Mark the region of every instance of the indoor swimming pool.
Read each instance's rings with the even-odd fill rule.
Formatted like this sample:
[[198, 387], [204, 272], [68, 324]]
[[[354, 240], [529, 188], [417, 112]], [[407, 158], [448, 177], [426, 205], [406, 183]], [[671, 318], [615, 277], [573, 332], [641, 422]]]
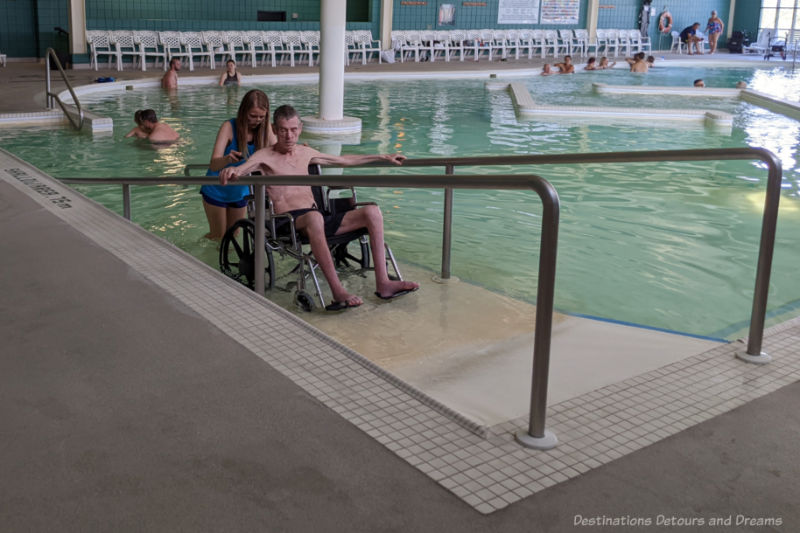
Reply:
[[[537, 173], [557, 188], [562, 204], [555, 305], [558, 310], [716, 338], [740, 337], [749, 321], [766, 177], [765, 166], [754, 161], [518, 167], [463, 168], [458, 173]], [[735, 99], [594, 95], [591, 83], [689, 86], [695, 78], [704, 78], [707, 86], [732, 88], [741, 79], [755, 90], [797, 101], [800, 77], [777, 70], [677, 68], [657, 67], [644, 77], [618, 69], [567, 76], [533, 77], [524, 80], [533, 97], [542, 104], [701, 108], [725, 111], [735, 116], [732, 133], [684, 123], [572, 123], [554, 119], [518, 120], [507, 91], [487, 90], [484, 79], [350, 82], [345, 87], [345, 114], [363, 119], [361, 145], [325, 146], [311, 136], [302, 139], [314, 147], [352, 153], [400, 152], [411, 158], [737, 147], [763, 147], [777, 154], [785, 168], [768, 312], [774, 321], [799, 314], [800, 290], [796, 277], [800, 254], [800, 168], [797, 161], [800, 142], [800, 122]], [[114, 118], [114, 134], [105, 136], [55, 129], [0, 130], [0, 146], [55, 177], [110, 177], [181, 176], [185, 165], [207, 162], [220, 123], [234, 115], [248, 86], [237, 89], [191, 86], [172, 96], [154, 88], [81, 97], [82, 104], [93, 112]], [[452, 274], [464, 280], [530, 303], [535, 301], [540, 203], [534, 193], [510, 191], [456, 191], [454, 209]], [[362, 189], [358, 199], [376, 201], [383, 207], [388, 240], [399, 260], [437, 272], [440, 260], [443, 193], [437, 190]], [[216, 268], [217, 245], [204, 239], [207, 227], [197, 186], [135, 187], [132, 192], [132, 220]], [[183, 136], [178, 144], [161, 149], [123, 137], [132, 126], [134, 111], [151, 107]], [[316, 115], [318, 105], [317, 84], [259, 84], [275, 105], [292, 104], [304, 115]], [[120, 213], [122, 192], [117, 186], [76, 186], [81, 192]], [[416, 173], [419, 169], [397, 168], [378, 171]]]

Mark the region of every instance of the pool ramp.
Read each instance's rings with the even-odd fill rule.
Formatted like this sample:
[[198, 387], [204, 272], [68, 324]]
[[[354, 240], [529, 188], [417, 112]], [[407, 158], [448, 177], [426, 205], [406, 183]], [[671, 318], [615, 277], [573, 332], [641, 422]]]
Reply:
[[[380, 494], [374, 505], [424, 491], [424, 502], [455, 508], [436, 488], [443, 488], [479, 513], [490, 514], [516, 503], [513, 514], [527, 507], [526, 498], [571, 479], [565, 490], [602, 467], [616, 469], [620, 459], [637, 451], [649, 457], [647, 448], [674, 435], [697, 424], [715, 423], [717, 417], [800, 379], [800, 319], [772, 328], [764, 340], [774, 359], [769, 365], [749, 365], [732, 356], [738, 344], [724, 344], [642, 373], [548, 405], [548, 426], [562, 442], [547, 453], [520, 448], [512, 433], [527, 426], [519, 420], [498, 424], [481, 437], [435, 400], [292, 314], [226, 278], [175, 247], [114, 214], [10, 154], [0, 150], [0, 196], [7, 238], [3, 257], [7, 294], [15, 304], [6, 308], [2, 387], [5, 400], [6, 454], [13, 487], [2, 485], [15, 509], [62, 494], [40, 510], [49, 517], [60, 509], [75, 519], [74, 502], [91, 503], [94, 517], [123, 497], [137, 510], [152, 495], [172, 508], [189, 509], [198, 497], [216, 512], [247, 501], [275, 513], [289, 505], [300, 511], [319, 496], [352, 510], [351, 491], [376, 471], [383, 481], [360, 496], [359, 505]], [[419, 306], [448, 295], [423, 279], [423, 290], [390, 303], [371, 302], [373, 314], [395, 323], [416, 318]], [[568, 340], [582, 339], [596, 354], [599, 333], [571, 334], [568, 321], [557, 321]], [[483, 306], [486, 291], [462, 285], [488, 324], [492, 309]], [[172, 514], [148, 507], [147, 520], [165, 520]], [[339, 326], [358, 319], [354, 312], [338, 315]], [[531, 309], [511, 307], [522, 324]], [[696, 471], [675, 465], [683, 482]], [[779, 452], [782, 441], [768, 442], [770, 457]], [[700, 438], [696, 453], [702, 455], [709, 438]], [[568, 372], [591, 368], [577, 361]], [[727, 444], [726, 453], [738, 456], [740, 450]], [[745, 424], [761, 427], [765, 416]], [[361, 330], [361, 334], [381, 339], [377, 333]], [[285, 490], [299, 498], [286, 501]], [[406, 506], [394, 511], [404, 517]]]

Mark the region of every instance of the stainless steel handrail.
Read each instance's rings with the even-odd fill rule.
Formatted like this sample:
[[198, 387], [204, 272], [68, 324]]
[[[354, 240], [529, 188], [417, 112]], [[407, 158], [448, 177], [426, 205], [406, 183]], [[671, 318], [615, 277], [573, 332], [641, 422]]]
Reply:
[[[532, 189], [540, 196], [543, 207], [533, 353], [533, 367], [529, 427], [527, 431], [518, 433], [518, 440], [525, 446], [542, 449], [552, 448], [558, 442], [553, 434], [545, 429], [550, 349], [552, 325], [559, 212], [559, 200], [556, 190], [543, 178], [533, 175], [457, 175], [372, 175], [322, 176], [304, 175], [299, 176], [252, 176], [240, 179], [237, 183], [255, 186], [256, 209], [255, 242], [265, 242], [265, 185], [315, 185], [380, 187], [502, 189]], [[160, 178], [112, 178], [102, 179], [80, 178], [63, 178], [62, 182], [74, 184], [122, 184], [125, 188], [132, 184], [142, 185], [185, 184], [217, 184], [218, 177], [164, 177]], [[256, 254], [254, 269], [258, 273], [264, 270], [264, 254]], [[256, 276], [256, 292], [264, 294], [264, 276]], [[130, 215], [130, 207], [124, 207], [127, 219]]]
[[[411, 159], [405, 161], [403, 167], [445, 167], [446, 173], [451, 174], [455, 166], [528, 165], [540, 165], [630, 163], [674, 161], [740, 160], [759, 160], [767, 164], [768, 170], [767, 190], [765, 199], [751, 317], [746, 351], [736, 354], [741, 358], [750, 362], [761, 363], [770, 361], [770, 357], [762, 351], [763, 335], [776, 229], [782, 177], [782, 164], [775, 154], [764, 148], [721, 148], [686, 150], [644, 151], [593, 153], [579, 153], [477, 157]], [[445, 202], [441, 276], [444, 280], [450, 277], [450, 264], [451, 220], [452, 190], [445, 189]], [[186, 165], [185, 174], [192, 169], [207, 168], [207, 165]]]
[[[54, 102], [58, 104], [72, 125], [78, 130], [82, 129], [84, 122], [84, 114], [79, 101], [71, 85], [53, 48], [48, 48], [46, 52], [46, 59], [45, 63], [46, 73], [46, 105], [47, 109], [52, 109]], [[78, 117], [77, 121], [73, 118], [71, 113], [67, 110], [66, 106], [57, 95], [51, 91], [50, 60], [53, 59], [71, 95], [77, 109]]]

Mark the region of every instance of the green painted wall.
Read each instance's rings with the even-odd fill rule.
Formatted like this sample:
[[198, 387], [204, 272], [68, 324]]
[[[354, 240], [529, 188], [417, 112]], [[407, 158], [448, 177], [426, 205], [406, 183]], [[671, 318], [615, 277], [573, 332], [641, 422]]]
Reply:
[[0, 52], [4, 53], [11, 57], [23, 57], [32, 58], [37, 56], [37, 34], [35, 0], [3, 0], [0, 4]]
[[[453, 0], [425, 0], [424, 5], [402, 4], [400, 0], [395, 0], [393, 8], [393, 29], [402, 30], [430, 30], [455, 28], [466, 29], [498, 29], [519, 28], [535, 28], [554, 27], [540, 24], [518, 24], [510, 25], [497, 23], [499, 7], [499, 0], [483, 0], [473, 3], [483, 3], [485, 6], [465, 6], [464, 2]], [[455, 25], [444, 27], [438, 26], [438, 13], [440, 4], [450, 4], [455, 6]], [[578, 24], [557, 26], [564, 29], [575, 28], [582, 28], [586, 26], [586, 7], [589, 0], [580, 0], [580, 12]]]
[[[320, 0], [244, 0], [234, 3], [208, 0], [86, 0], [87, 29], [142, 29], [187, 31], [213, 29], [221, 30], [250, 29], [283, 30], [319, 30]], [[57, 26], [68, 29], [68, 0], [1, 0], [0, 5], [0, 51], [11, 57], [42, 57], [47, 46], [59, 47], [63, 43], [53, 28]], [[656, 14], [651, 20], [650, 37], [655, 50], [659, 44], [658, 17], [666, 3], [673, 16], [675, 29], [679, 31], [696, 20], [704, 25], [712, 9], [717, 10], [727, 25], [733, 24], [732, 29], [748, 31], [754, 37], [757, 31], [761, 2], [757, 0], [737, 0], [735, 21], [727, 21], [731, 0], [671, 0], [659, 3], [655, 0]], [[403, 5], [400, 0], [395, 0], [393, 10], [393, 29], [436, 29], [439, 4], [448, 3], [456, 6], [455, 28], [507, 28], [511, 26], [497, 24], [498, 0], [482, 0], [483, 6], [466, 6], [455, 0], [425, 0], [425, 5]], [[641, 0], [602, 0], [598, 16], [598, 28], [637, 28]], [[380, 0], [347, 0], [348, 29], [369, 29], [377, 38], [379, 30]], [[257, 22], [256, 15], [259, 10], [286, 11], [290, 19], [292, 13], [297, 13], [297, 20], [284, 22]], [[587, 0], [580, 0], [581, 12], [578, 24], [559, 26], [565, 28], [585, 27]], [[668, 48], [672, 38], [666, 36], [661, 39], [663, 48]], [[517, 27], [538, 28], [544, 25], [513, 25]]]

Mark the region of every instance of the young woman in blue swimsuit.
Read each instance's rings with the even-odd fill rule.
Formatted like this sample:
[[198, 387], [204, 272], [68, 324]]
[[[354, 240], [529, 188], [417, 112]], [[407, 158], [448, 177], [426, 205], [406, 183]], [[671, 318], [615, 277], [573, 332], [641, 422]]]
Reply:
[[[221, 124], [214, 146], [207, 176], [218, 176], [220, 170], [228, 166], [238, 166], [257, 150], [274, 144], [275, 138], [269, 123], [269, 101], [267, 95], [262, 91], [255, 89], [247, 92], [243, 98], [236, 117]], [[215, 240], [220, 240], [227, 229], [238, 220], [246, 216], [246, 197], [249, 193], [249, 186], [243, 185], [228, 186], [204, 185], [200, 191], [210, 230], [206, 237]]]

